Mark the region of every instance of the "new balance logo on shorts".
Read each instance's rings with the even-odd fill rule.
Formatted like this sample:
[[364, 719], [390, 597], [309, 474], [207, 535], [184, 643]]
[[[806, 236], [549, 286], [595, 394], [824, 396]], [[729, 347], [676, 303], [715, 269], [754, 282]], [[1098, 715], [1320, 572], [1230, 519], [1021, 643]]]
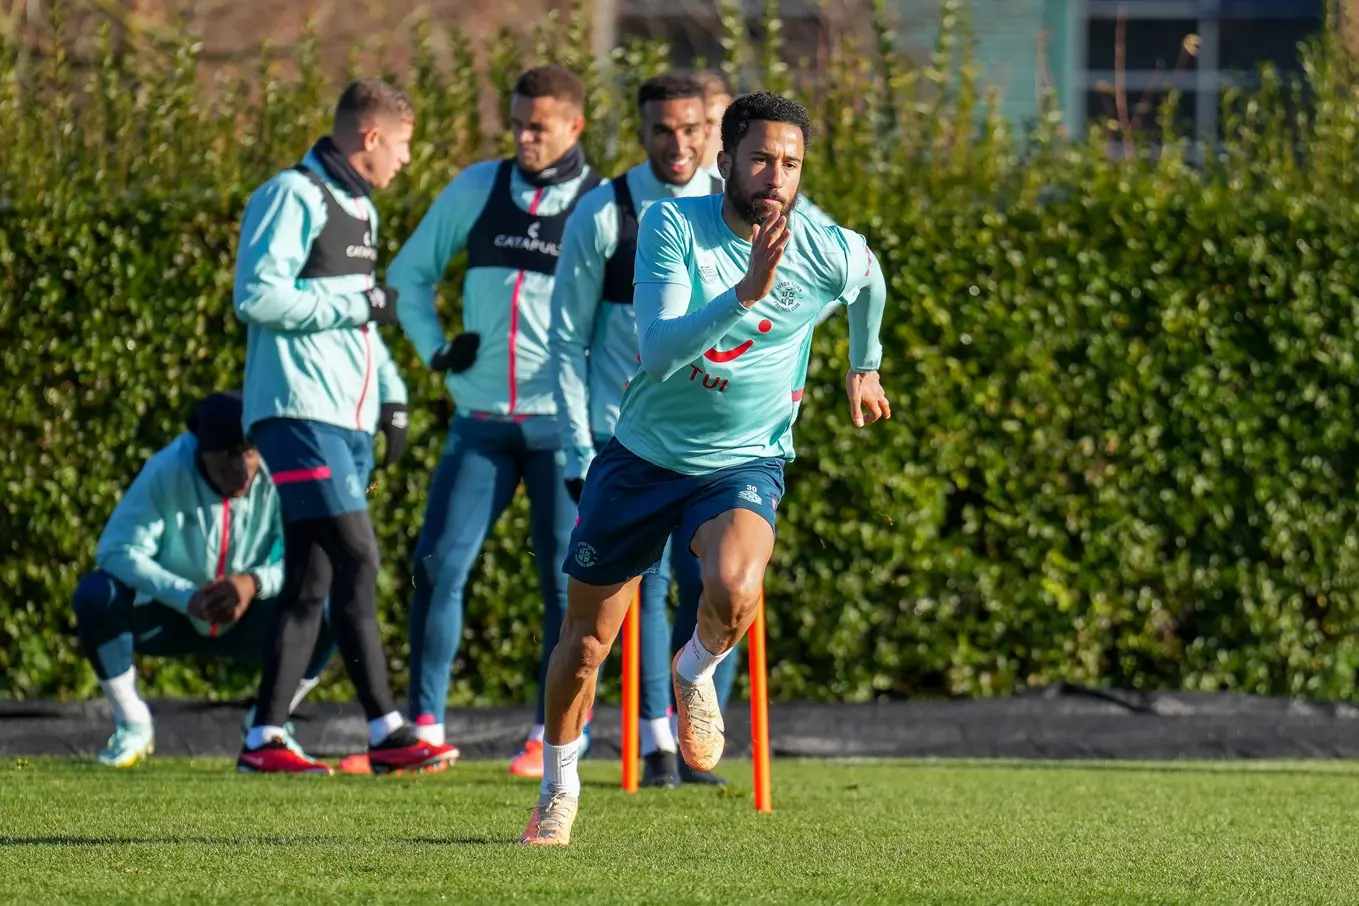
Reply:
[[762, 504], [762, 499], [759, 494], [756, 487], [752, 485], [747, 485], [744, 490], [740, 491], [737, 496], [739, 498], [758, 505]]

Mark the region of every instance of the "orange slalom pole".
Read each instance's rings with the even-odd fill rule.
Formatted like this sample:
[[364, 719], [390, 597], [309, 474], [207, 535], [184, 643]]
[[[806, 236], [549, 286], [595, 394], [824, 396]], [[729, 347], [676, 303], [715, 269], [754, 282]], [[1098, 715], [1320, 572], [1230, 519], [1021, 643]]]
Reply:
[[762, 591], [756, 618], [748, 634], [752, 745], [753, 758], [754, 802], [757, 811], [768, 813], [773, 811], [768, 721], [765, 600]]
[[639, 623], [640, 586], [627, 611], [623, 625], [622, 672], [622, 786], [625, 792], [636, 793], [639, 785], [639, 759], [640, 646]]

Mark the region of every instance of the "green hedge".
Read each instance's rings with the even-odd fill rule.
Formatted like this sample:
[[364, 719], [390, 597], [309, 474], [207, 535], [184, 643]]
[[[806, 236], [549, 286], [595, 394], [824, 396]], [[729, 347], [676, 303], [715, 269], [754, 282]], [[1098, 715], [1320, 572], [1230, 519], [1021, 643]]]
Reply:
[[[891, 422], [855, 432], [840, 390], [849, 336], [841, 316], [819, 329], [768, 591], [773, 695], [792, 698], [1002, 694], [1055, 680], [1135, 688], [1233, 689], [1323, 697], [1350, 697], [1359, 660], [1355, 578], [1359, 573], [1359, 269], [1353, 68], [1330, 32], [1307, 51], [1307, 84], [1289, 87], [1266, 71], [1260, 88], [1224, 104], [1225, 145], [1201, 166], [1163, 122], [1133, 136], [1126, 125], [1094, 123], [1088, 136], [1062, 137], [1050, 104], [1032, 124], [1006, 124], [977, 87], [964, 4], [950, 0], [936, 56], [918, 69], [893, 53], [880, 2], [873, 6], [878, 48], [840, 47], [820, 85], [798, 89], [818, 123], [806, 190], [841, 223], [868, 234], [890, 279], [884, 375], [895, 413]], [[107, 515], [140, 462], [175, 433], [198, 395], [239, 380], [245, 352], [228, 300], [237, 218], [250, 189], [301, 154], [322, 128], [337, 83], [304, 44], [300, 77], [200, 89], [193, 47], [176, 48], [171, 80], [159, 51], [118, 49], [106, 35], [92, 67], [7, 51], [0, 72], [0, 117], [15, 137], [0, 165], [0, 286], [8, 444], [0, 470], [7, 503], [0, 517], [0, 696], [89, 696], [96, 686], [75, 645], [68, 602]], [[519, 65], [556, 58], [585, 73], [592, 91], [589, 154], [610, 173], [635, 163], [632, 86], [664, 65], [665, 47], [631, 45], [604, 67], [591, 61], [581, 9], [519, 41], [503, 34], [478, 64], [465, 37], [419, 26], [410, 70], [392, 74], [419, 99], [417, 160], [378, 200], [389, 257], [457, 168], [507, 147], [474, 103], [487, 90], [502, 98]], [[525, 702], [531, 694], [540, 618], [522, 496], [492, 537], [469, 591], [467, 624], [451, 696], [459, 703]], [[409, 562], [451, 404], [398, 331], [385, 334], [413, 391], [412, 448], [399, 470], [380, 476], [374, 509], [383, 545], [381, 619], [399, 693], [404, 692]], [[253, 689], [253, 670], [146, 660], [144, 674], [152, 694], [240, 695]], [[729, 38], [727, 69], [793, 91], [772, 27], [762, 48]], [[460, 263], [454, 263], [440, 305], [455, 321]], [[337, 669], [327, 695], [352, 692]]]

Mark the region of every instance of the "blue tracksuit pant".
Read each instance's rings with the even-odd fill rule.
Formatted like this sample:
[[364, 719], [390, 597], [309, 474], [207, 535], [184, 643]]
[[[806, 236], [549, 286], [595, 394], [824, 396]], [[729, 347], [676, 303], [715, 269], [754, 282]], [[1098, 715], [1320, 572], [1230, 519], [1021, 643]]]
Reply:
[[545, 678], [549, 656], [557, 641], [566, 606], [566, 576], [561, 572], [577, 510], [566, 489], [555, 416], [504, 417], [478, 414], [454, 416], [445, 449], [432, 480], [413, 570], [414, 594], [409, 617], [410, 649], [410, 715], [443, 724], [451, 670], [462, 635], [465, 585], [488, 534], [508, 506], [521, 482], [526, 486], [531, 512], [530, 538], [544, 607], [542, 655], [539, 668], [536, 723], [543, 723]]
[[[206, 636], [199, 633], [185, 616], [172, 608], [154, 602], [135, 606], [135, 591], [107, 573], [97, 569], [81, 578], [72, 601], [77, 637], [97, 676], [104, 681], [132, 669], [134, 651], [153, 656], [182, 656], [193, 655], [257, 663], [262, 660], [269, 634], [274, 626], [277, 599], [255, 599], [237, 624], [221, 636]], [[317, 678], [337, 647], [325, 622], [306, 669], [305, 678]]]

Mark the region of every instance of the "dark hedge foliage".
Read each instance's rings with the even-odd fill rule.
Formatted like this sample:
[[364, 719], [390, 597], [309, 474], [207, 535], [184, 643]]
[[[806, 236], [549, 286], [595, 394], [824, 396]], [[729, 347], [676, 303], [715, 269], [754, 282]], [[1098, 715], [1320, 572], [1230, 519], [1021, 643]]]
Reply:
[[[1224, 102], [1225, 142], [1205, 159], [1163, 125], [1134, 141], [1119, 124], [1094, 123], [1088, 136], [1064, 137], [1049, 103], [1032, 124], [1005, 123], [982, 91], [967, 46], [966, 4], [950, 0], [935, 57], [919, 68], [896, 55], [882, 25], [878, 48], [839, 47], [819, 84], [795, 85], [772, 26], [756, 50], [734, 37], [740, 21], [725, 4], [729, 69], [741, 86], [793, 91], [810, 105], [818, 128], [804, 187], [833, 217], [869, 236], [891, 282], [883, 378], [895, 405], [892, 422], [856, 432], [841, 391], [849, 335], [841, 316], [819, 329], [768, 591], [772, 692], [785, 698], [1003, 694], [1056, 680], [1128, 688], [1232, 689], [1322, 697], [1350, 697], [1359, 660], [1359, 487], [1359, 270], [1353, 69], [1331, 31], [1308, 48], [1305, 85], [1289, 86], [1266, 70], [1258, 88]], [[97, 66], [79, 71], [59, 54], [24, 59], [11, 47], [0, 62], [0, 117], [10, 142], [0, 161], [0, 320], [7, 443], [0, 465], [0, 696], [88, 696], [96, 685], [75, 644], [69, 599], [110, 509], [141, 462], [175, 433], [196, 397], [239, 380], [245, 349], [228, 298], [238, 216], [253, 186], [296, 159], [324, 128], [335, 90], [309, 43], [299, 48], [302, 77], [201, 87], [193, 44], [170, 60], [119, 49], [105, 36]], [[541, 25], [530, 39], [475, 49], [455, 30], [418, 26], [410, 71], [393, 74], [419, 101], [416, 161], [378, 200], [387, 260], [458, 168], [508, 147], [475, 102], [486, 91], [503, 97], [520, 65], [553, 58], [580, 70], [591, 88], [589, 156], [611, 174], [636, 162], [634, 86], [665, 65], [666, 47], [631, 43], [605, 64], [592, 60], [584, 9]], [[493, 535], [471, 583], [465, 636], [451, 694], [458, 704], [524, 702], [531, 695], [541, 619], [522, 496]], [[398, 691], [404, 691], [410, 557], [451, 404], [396, 331], [386, 335], [413, 392], [412, 447], [400, 469], [381, 476], [373, 507], [383, 546], [380, 614]], [[150, 695], [241, 695], [253, 690], [253, 669], [145, 660]], [[461, 263], [454, 262], [440, 305], [456, 324]], [[351, 693], [338, 669], [325, 695]]]

